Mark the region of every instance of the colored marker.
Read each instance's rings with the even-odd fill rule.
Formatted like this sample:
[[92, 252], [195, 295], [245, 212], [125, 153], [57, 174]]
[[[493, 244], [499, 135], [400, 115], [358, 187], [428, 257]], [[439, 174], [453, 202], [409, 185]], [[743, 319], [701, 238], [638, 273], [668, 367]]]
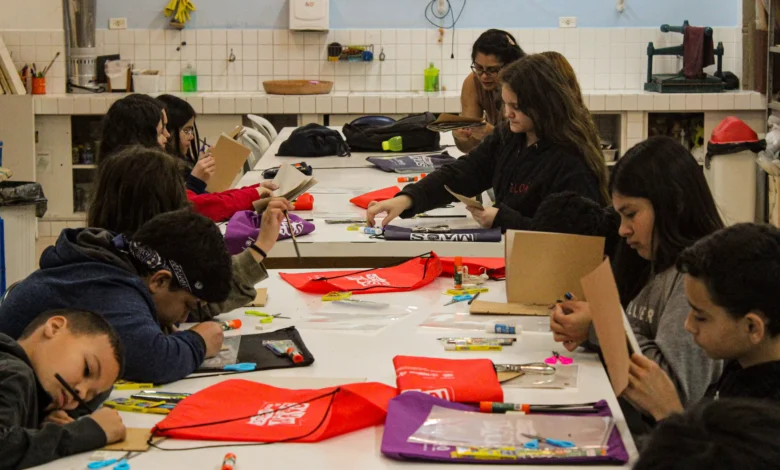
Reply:
[[241, 329], [242, 323], [240, 319], [235, 319], [233, 320], [219, 322], [222, 327], [223, 330], [225, 331], [237, 329]]
[[469, 345], [451, 344], [444, 344], [444, 351], [502, 351], [503, 346], [498, 344], [473, 344]]
[[221, 470], [234, 470], [234, 468], [236, 461], [236, 455], [232, 453], [227, 453], [224, 458]]
[[294, 364], [298, 364], [304, 361], [304, 358], [300, 352], [297, 348], [298, 347], [288, 347], [285, 353], [291, 359]]
[[565, 404], [557, 405], [543, 405], [521, 404], [494, 402], [483, 402], [479, 404], [480, 411], [484, 413], [496, 413], [517, 412], [530, 413], [534, 412], [543, 413], [564, 413], [568, 414], [575, 413], [597, 413], [598, 409], [596, 408], [597, 402], [566, 405]]
[[419, 178], [417, 177], [398, 177], [397, 180], [397, 182], [401, 183], [408, 182], [415, 182], [419, 180]]
[[516, 325], [510, 324], [504, 324], [498, 323], [500, 324], [492, 324], [486, 326], [486, 332], [490, 333], [505, 334], [517, 334], [517, 329]]

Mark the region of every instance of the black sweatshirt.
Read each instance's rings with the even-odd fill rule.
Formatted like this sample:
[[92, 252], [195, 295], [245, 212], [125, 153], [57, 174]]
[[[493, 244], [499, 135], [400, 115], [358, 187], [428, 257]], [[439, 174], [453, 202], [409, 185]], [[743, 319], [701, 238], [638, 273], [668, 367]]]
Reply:
[[401, 194], [412, 197], [413, 207], [400, 215], [405, 218], [451, 203], [455, 199], [444, 189], [445, 184], [455, 192], [472, 198], [492, 187], [495, 192], [498, 211], [493, 226], [503, 229], [528, 230], [538, 207], [547, 196], [569, 190], [603, 204], [596, 176], [588, 167], [583, 157], [549, 141], [541, 141], [526, 147], [526, 134], [512, 132], [505, 128], [497, 129], [476, 148], [468, 154], [430, 174], [419, 182], [405, 187]]
[[98, 448], [106, 445], [106, 434], [93, 419], [86, 417], [62, 426], [52, 423], [41, 424], [47, 413], [46, 409], [53, 401], [37, 379], [29, 359], [22, 347], [6, 335], [0, 333], [0, 469], [21, 469], [40, 465], [60, 458]]
[[738, 361], [730, 361], [726, 366], [719, 381], [711, 386], [706, 395], [715, 399], [736, 398], [759, 399], [769, 400], [780, 405], [780, 361], [773, 361], [754, 365], [743, 369]]

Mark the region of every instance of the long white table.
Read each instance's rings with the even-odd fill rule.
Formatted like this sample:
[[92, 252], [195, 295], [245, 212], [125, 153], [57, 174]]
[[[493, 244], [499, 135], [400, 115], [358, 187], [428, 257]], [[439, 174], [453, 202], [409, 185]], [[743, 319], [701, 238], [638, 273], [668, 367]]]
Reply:
[[[310, 191], [314, 196], [314, 210], [294, 212], [303, 219], [313, 219], [316, 229], [312, 234], [298, 238], [302, 257], [334, 258], [412, 257], [432, 250], [442, 256], [504, 257], [503, 243], [389, 241], [373, 239], [367, 234], [347, 231], [347, 224], [327, 225], [325, 219], [365, 218], [365, 210], [352, 204], [348, 201], [357, 195], [395, 185], [402, 189], [405, 184], [396, 182], [400, 174], [384, 172], [365, 161], [365, 157], [379, 153], [356, 153], [351, 157], [328, 157], [314, 158], [292, 157], [275, 157], [279, 144], [289, 136], [294, 128], [285, 128], [255, 167], [259, 170], [284, 164], [296, 163], [304, 160], [314, 168], [313, 176], [320, 182]], [[454, 229], [479, 227], [461, 203], [456, 203], [453, 208], [428, 211], [432, 215], [458, 215], [462, 217], [397, 220], [391, 222], [395, 225], [410, 227], [418, 226], [427, 227], [445, 224]], [[291, 239], [277, 243], [269, 254], [269, 258], [294, 258], [296, 254]], [[241, 187], [263, 182], [262, 171], [249, 171], [241, 178], [237, 186]], [[442, 143], [453, 142], [451, 133], [442, 134]], [[454, 157], [463, 155], [453, 146], [449, 151]], [[350, 168], [356, 161], [360, 166]]]
[[[468, 311], [465, 304], [442, 306], [449, 298], [441, 293], [452, 285], [452, 279], [440, 278], [430, 285], [414, 292], [360, 296], [367, 300], [387, 302], [392, 306], [382, 311], [412, 313], [378, 333], [369, 334], [311, 329], [304, 321], [320, 311], [336, 312], [335, 307], [324, 304], [318, 296], [298, 292], [282, 280], [274, 270], [269, 279], [258, 285], [269, 289], [269, 304], [261, 310], [270, 313], [282, 313], [292, 320], [274, 320], [272, 327], [266, 326], [265, 331], [295, 325], [316, 360], [310, 367], [256, 372], [238, 375], [185, 380], [161, 387], [163, 391], [195, 392], [218, 382], [235, 378], [256, 381], [287, 388], [320, 388], [359, 381], [374, 381], [396, 386], [392, 358], [398, 354], [450, 358], [488, 358], [497, 363], [525, 363], [541, 361], [556, 350], [574, 358], [580, 368], [577, 389], [543, 390], [505, 388], [505, 401], [520, 403], [578, 403], [607, 399], [632, 460], [636, 458], [637, 452], [604, 370], [595, 354], [581, 352], [570, 354], [553, 342], [551, 332], [530, 332], [546, 329], [547, 318], [511, 318], [525, 327], [516, 344], [499, 352], [445, 352], [435, 338], [445, 336], [485, 336], [479, 333], [419, 327], [431, 313]], [[343, 470], [395, 469], [399, 468], [442, 469], [442, 464], [397, 462], [386, 458], [380, 452], [382, 426], [359, 431], [314, 444], [291, 444], [194, 450], [183, 452], [165, 452], [153, 449], [129, 461], [133, 470], [182, 469], [219, 469], [225, 452], [235, 452], [239, 470], [270, 466], [291, 469]], [[91, 454], [87, 453], [57, 461], [38, 468], [56, 470], [84, 470]], [[241, 309], [221, 316], [220, 320], [240, 318], [244, 324], [241, 330], [228, 332], [227, 336], [259, 333], [254, 329], [259, 319], [244, 314]], [[159, 416], [134, 413], [120, 413], [127, 427], [151, 428], [160, 420]], [[499, 301], [505, 294], [504, 282], [492, 282], [486, 285], [491, 289], [481, 299]], [[167, 440], [165, 446], [181, 448], [209, 445], [215, 442]], [[111, 398], [126, 397], [137, 392], [117, 390]], [[356, 307], [343, 307], [346, 312], [367, 312]], [[489, 465], [473, 465], [468, 468], [497, 468]]]
[[[416, 154], [420, 153], [409, 153], [403, 152], [390, 154], [379, 151], [371, 152], [352, 152], [352, 156], [346, 157], [331, 156], [325, 157], [281, 157], [276, 155], [282, 143], [288, 139], [295, 127], [286, 127], [281, 130], [274, 141], [258, 162], [255, 169], [265, 169], [274, 167], [284, 164], [296, 163], [303, 160], [312, 166], [315, 170], [323, 169], [361, 168], [374, 167], [370, 162], [366, 161], [366, 157], [377, 156]], [[464, 155], [456, 148], [452, 133], [441, 134], [440, 144], [446, 147], [446, 151], [455, 158]], [[342, 126], [331, 126], [330, 128], [342, 132]]]

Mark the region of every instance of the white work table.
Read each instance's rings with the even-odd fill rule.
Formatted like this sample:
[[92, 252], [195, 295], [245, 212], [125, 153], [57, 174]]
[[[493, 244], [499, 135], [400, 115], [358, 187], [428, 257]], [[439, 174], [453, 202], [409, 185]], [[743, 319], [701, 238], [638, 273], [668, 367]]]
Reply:
[[[305, 161], [314, 167], [313, 175], [319, 183], [310, 190], [314, 197], [314, 211], [296, 211], [295, 214], [304, 219], [314, 219], [315, 232], [298, 238], [302, 257], [337, 258], [412, 257], [432, 250], [442, 256], [504, 257], [503, 243], [392, 241], [373, 239], [370, 235], [347, 230], [348, 224], [327, 225], [324, 220], [350, 218], [365, 219], [366, 211], [349, 202], [354, 196], [395, 185], [402, 189], [405, 183], [398, 183], [397, 178], [402, 174], [383, 172], [364, 160], [368, 155], [381, 155], [381, 152], [367, 153], [354, 153], [352, 157], [328, 157], [312, 158], [275, 156], [279, 146], [290, 134], [293, 128], [285, 128], [254, 168], [260, 170], [283, 164], [289, 164]], [[428, 211], [429, 215], [458, 215], [467, 217], [445, 218], [434, 218], [396, 219], [391, 224], [406, 227], [422, 226], [427, 227], [445, 224], [454, 229], [479, 227], [461, 202], [452, 207]], [[294, 258], [296, 254], [291, 240], [285, 240], [276, 244], [268, 258]], [[263, 182], [262, 171], [249, 171], [241, 178], [237, 186], [241, 187]], [[451, 133], [443, 134], [442, 144], [452, 140]], [[449, 147], [450, 154], [454, 156], [463, 155], [454, 147]], [[334, 166], [357, 164], [362, 162], [367, 165], [358, 167]]]
[[[541, 332], [548, 321], [546, 317], [524, 318], [514, 317], [510, 320], [525, 327], [516, 344], [499, 352], [445, 352], [435, 338], [445, 336], [485, 336], [481, 333], [419, 327], [431, 313], [468, 311], [465, 303], [442, 306], [450, 298], [440, 294], [452, 285], [452, 279], [440, 278], [430, 285], [412, 292], [363, 296], [359, 298], [392, 304], [385, 311], [401, 313], [407, 311], [413, 312], [378, 333], [359, 333], [307, 328], [305, 320], [318, 311], [338, 312], [332, 306], [324, 305], [319, 296], [299, 292], [282, 280], [276, 271], [271, 271], [269, 279], [258, 285], [269, 289], [269, 303], [262, 310], [269, 313], [282, 313], [291, 320], [276, 319], [265, 331], [295, 325], [316, 361], [309, 367], [263, 371], [237, 375], [185, 380], [163, 386], [159, 390], [179, 392], [195, 392], [221, 381], [237, 378], [289, 388], [317, 388], [362, 381], [374, 381], [396, 386], [392, 359], [396, 354], [448, 358], [488, 358], [497, 363], [525, 363], [541, 361], [556, 350], [574, 358], [579, 367], [578, 388], [559, 390], [505, 388], [505, 401], [519, 403], [576, 403], [607, 400], [632, 461], [636, 460], [637, 452], [603, 367], [595, 354], [582, 352], [570, 354], [553, 341], [551, 332]], [[380, 451], [383, 428], [379, 426], [358, 431], [315, 444], [281, 444], [194, 450], [183, 452], [165, 452], [153, 449], [129, 461], [133, 470], [182, 469], [218, 469], [226, 452], [237, 454], [237, 470], [273, 466], [287, 469], [358, 470], [408, 468], [441, 469], [443, 464], [397, 462], [384, 457]], [[220, 320], [240, 318], [244, 324], [241, 330], [227, 332], [226, 336], [256, 334], [257, 317], [246, 316], [242, 309], [220, 316]], [[89, 461], [89, 452], [50, 463], [40, 469], [83, 470]], [[127, 427], [152, 428], [162, 416], [122, 412], [122, 417]], [[481, 299], [498, 301], [504, 296], [505, 282], [489, 282], [490, 293], [482, 294]], [[216, 442], [167, 440], [163, 446], [181, 448], [220, 444]], [[129, 397], [135, 391], [117, 391], [111, 397]], [[348, 312], [370, 312], [359, 307], [341, 307]], [[497, 468], [493, 465], [470, 465], [469, 468]], [[523, 468], [551, 468], [547, 466], [523, 466]], [[616, 466], [589, 467], [608, 469]]]
[[[278, 166], [284, 164], [292, 164], [304, 161], [316, 170], [325, 169], [368, 168], [375, 166], [365, 159], [369, 157], [378, 156], [419, 155], [420, 151], [409, 153], [405, 152], [393, 153], [379, 151], [369, 152], [352, 152], [351, 156], [341, 157], [336, 156], [316, 157], [277, 156], [281, 144], [289, 138], [296, 127], [286, 127], [281, 130], [278, 136], [257, 163], [255, 169], [261, 170]], [[464, 154], [456, 148], [452, 133], [443, 133], [440, 139], [440, 145], [447, 147], [440, 152], [447, 151], [452, 157], [459, 157]], [[337, 126], [330, 128], [341, 132], [343, 127]], [[429, 154], [434, 152], [424, 152]]]

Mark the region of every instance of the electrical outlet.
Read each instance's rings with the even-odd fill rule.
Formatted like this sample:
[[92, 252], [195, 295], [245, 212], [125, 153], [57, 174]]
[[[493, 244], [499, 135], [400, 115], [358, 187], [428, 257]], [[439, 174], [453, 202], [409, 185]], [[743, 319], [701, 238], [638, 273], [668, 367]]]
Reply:
[[127, 18], [110, 18], [109, 21], [109, 29], [114, 30], [127, 29]]
[[37, 155], [36, 167], [38, 173], [50, 173], [48, 171], [51, 167], [51, 154], [48, 152], [38, 152]]
[[576, 28], [577, 26], [577, 18], [575, 17], [559, 17], [559, 28]]

